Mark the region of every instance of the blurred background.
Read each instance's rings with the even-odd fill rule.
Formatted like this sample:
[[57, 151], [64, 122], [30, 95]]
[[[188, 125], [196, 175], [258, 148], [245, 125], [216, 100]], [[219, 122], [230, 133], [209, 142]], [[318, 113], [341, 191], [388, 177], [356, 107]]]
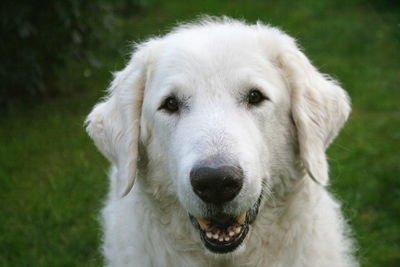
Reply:
[[400, 266], [400, 21], [400, 2], [395, 0], [278, 0], [270, 1], [254, 0], [242, 1], [236, 0], [170, 1], [152, 0], [93, 0], [89, 1], [69, 0], [47, 1], [22, 0], [18, 1], [3, 0], [0, 6], [1, 33], [0, 52], [0, 266], [102, 266], [102, 260], [98, 249], [101, 237], [98, 213], [107, 190], [107, 163], [84, 132], [83, 121], [95, 103], [103, 96], [114, 71], [121, 69], [129, 58], [132, 42], [139, 42], [151, 36], [163, 34], [179, 22], [194, 20], [199, 14], [225, 15], [253, 22], [258, 20], [277, 26], [298, 39], [305, 52], [319, 69], [339, 80], [352, 98], [353, 112], [341, 135], [329, 149], [331, 190], [342, 203], [358, 247], [357, 256], [363, 266]]

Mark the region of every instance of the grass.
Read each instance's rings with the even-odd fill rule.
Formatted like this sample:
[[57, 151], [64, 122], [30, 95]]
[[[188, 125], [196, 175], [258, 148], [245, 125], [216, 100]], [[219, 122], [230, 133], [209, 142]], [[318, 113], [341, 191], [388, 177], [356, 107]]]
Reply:
[[47, 99], [38, 103], [30, 103], [0, 117], [0, 266], [101, 266], [102, 260], [98, 248], [101, 236], [97, 215], [107, 189], [107, 163], [97, 151], [83, 129], [83, 119], [103, 93], [111, 77], [110, 72], [121, 68], [126, 58], [130, 41], [142, 40], [151, 35], [164, 33], [178, 21], [193, 19], [197, 14], [228, 15], [253, 22], [258, 19], [282, 28], [290, 34], [298, 38], [305, 51], [321, 71], [331, 74], [340, 80], [351, 96], [353, 103], [353, 113], [341, 135], [328, 151], [331, 168], [331, 190], [343, 203], [343, 208], [353, 230], [354, 237], [358, 244], [357, 256], [363, 266], [400, 266], [400, 158], [399, 154], [400, 144], [400, 52], [399, 7], [394, 5], [389, 7], [377, 1], [314, 1], [308, 0], [293, 2], [283, 0], [271, 1], [254, 0], [250, 1], [200, 1], [188, 0], [184, 2], [174, 0], [154, 2], [138, 16], [118, 21], [118, 28], [106, 38], [111, 39], [118, 50], [107, 49], [107, 45], [95, 48], [101, 67], [96, 70], [78, 62], [71, 62], [59, 70], [60, 76], [59, 83], [72, 93]]

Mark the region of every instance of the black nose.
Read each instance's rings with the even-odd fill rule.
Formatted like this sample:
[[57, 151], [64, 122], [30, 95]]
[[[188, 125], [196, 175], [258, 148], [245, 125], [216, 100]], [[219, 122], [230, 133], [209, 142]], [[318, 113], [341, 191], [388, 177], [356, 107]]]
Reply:
[[191, 183], [193, 190], [201, 199], [207, 203], [218, 204], [222, 204], [231, 200], [238, 194], [243, 184], [243, 171], [241, 168], [233, 166], [221, 166], [217, 167], [199, 166], [192, 169], [190, 176]]

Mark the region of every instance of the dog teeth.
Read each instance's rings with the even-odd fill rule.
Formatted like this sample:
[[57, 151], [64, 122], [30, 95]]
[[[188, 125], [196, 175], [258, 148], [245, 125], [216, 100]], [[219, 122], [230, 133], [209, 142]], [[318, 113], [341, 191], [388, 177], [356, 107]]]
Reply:
[[203, 230], [207, 229], [210, 222], [204, 219], [201, 219], [197, 218], [197, 221], [202, 230]]
[[239, 226], [235, 229], [235, 233], [238, 234], [241, 232], [242, 227], [240, 226]]
[[236, 218], [237, 222], [240, 224], [244, 224], [246, 217], [246, 213], [245, 213], [237, 217]]
[[236, 225], [228, 227], [225, 231], [222, 231], [218, 229], [214, 229], [206, 228], [205, 232], [205, 236], [209, 239], [218, 240], [216, 241], [223, 242], [227, 242], [237, 237], [242, 231], [243, 227], [240, 225], [236, 224]]
[[246, 213], [236, 217], [236, 223], [230, 226], [225, 229], [220, 229], [213, 225], [212, 226], [212, 222], [205, 219], [200, 219], [196, 218], [197, 221], [199, 226], [204, 232], [206, 238], [210, 240], [213, 240], [219, 242], [228, 242], [232, 240], [233, 240], [239, 236], [243, 229], [243, 225], [245, 224], [246, 217]]

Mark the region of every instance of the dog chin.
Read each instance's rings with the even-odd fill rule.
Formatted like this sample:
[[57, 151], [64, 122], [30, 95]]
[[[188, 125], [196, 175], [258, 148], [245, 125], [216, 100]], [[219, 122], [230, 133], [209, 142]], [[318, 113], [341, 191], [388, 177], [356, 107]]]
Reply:
[[204, 252], [206, 256], [213, 259], [220, 260], [229, 259], [236, 256], [241, 256], [239, 255], [243, 254], [246, 249], [246, 243], [247, 237], [243, 242], [243, 243], [238, 246], [235, 250], [229, 253], [217, 253], [213, 252], [206, 248], [204, 248]]

